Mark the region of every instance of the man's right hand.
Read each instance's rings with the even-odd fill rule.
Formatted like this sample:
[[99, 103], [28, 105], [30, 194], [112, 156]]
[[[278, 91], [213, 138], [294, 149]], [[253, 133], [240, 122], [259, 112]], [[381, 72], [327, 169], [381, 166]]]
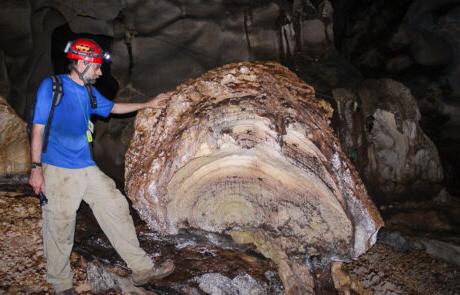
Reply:
[[41, 166], [33, 169], [32, 168], [29, 180], [29, 184], [37, 195], [44, 190], [44, 179]]

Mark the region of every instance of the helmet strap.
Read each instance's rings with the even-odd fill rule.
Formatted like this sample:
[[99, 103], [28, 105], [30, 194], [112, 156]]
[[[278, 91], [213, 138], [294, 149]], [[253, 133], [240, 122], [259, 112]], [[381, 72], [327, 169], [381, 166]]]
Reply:
[[85, 84], [89, 84], [89, 81], [84, 77], [85, 73], [89, 70], [90, 64], [86, 65], [85, 69], [81, 72], [79, 72], [77, 68], [74, 63], [72, 66], [72, 68], [77, 74], [80, 80]]

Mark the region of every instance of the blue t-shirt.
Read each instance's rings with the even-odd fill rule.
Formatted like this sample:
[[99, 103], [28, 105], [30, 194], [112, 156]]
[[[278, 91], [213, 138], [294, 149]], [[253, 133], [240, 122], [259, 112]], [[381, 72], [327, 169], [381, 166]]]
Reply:
[[[63, 96], [59, 105], [55, 107], [53, 118], [51, 124], [48, 141], [47, 151], [42, 153], [41, 162], [64, 168], [82, 168], [95, 165], [87, 138], [86, 133], [88, 129], [88, 121], [92, 115], [107, 117], [110, 113], [113, 107], [114, 103], [103, 96], [93, 86], [93, 95], [95, 95], [97, 102], [97, 109], [91, 109], [89, 96], [85, 87], [80, 85], [75, 82], [67, 75], [59, 75], [63, 84]], [[36, 103], [34, 113], [33, 124], [39, 124], [46, 125], [51, 107], [53, 94], [52, 89], [52, 82], [51, 77], [43, 80], [37, 92]]]

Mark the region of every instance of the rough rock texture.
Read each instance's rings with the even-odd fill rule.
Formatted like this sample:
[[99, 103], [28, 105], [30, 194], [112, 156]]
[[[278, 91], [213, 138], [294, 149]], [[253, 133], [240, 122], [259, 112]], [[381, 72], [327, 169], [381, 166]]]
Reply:
[[340, 149], [340, 144], [329, 127], [330, 105], [315, 98], [314, 90], [285, 68], [275, 63], [241, 63], [230, 65], [211, 71], [199, 78], [180, 85], [172, 94], [167, 106], [160, 111], [146, 110], [137, 115], [134, 138], [126, 155], [126, 190], [134, 206], [151, 228], [164, 233], [177, 233], [179, 228], [200, 228], [208, 231], [229, 233], [238, 242], [255, 244], [264, 255], [273, 259], [282, 271], [280, 275], [287, 291], [294, 292], [312, 284], [308, 279], [308, 269], [300, 262], [288, 257], [294, 253], [346, 258], [355, 257], [365, 252], [375, 241], [377, 231], [383, 223], [377, 210], [369, 199], [357, 173]]
[[27, 173], [30, 168], [30, 151], [28, 138], [26, 130], [26, 124], [14, 111], [7, 103], [4, 98], [0, 96], [0, 177], [8, 175], [21, 174]]
[[[205, 232], [201, 230], [190, 231], [182, 230], [178, 235], [166, 236], [150, 231], [146, 224], [140, 221], [137, 215], [133, 210], [132, 214], [136, 224], [136, 228], [141, 246], [156, 263], [169, 259], [173, 259], [176, 266], [174, 273], [163, 280], [156, 281], [144, 288], [163, 294], [200, 294], [197, 279], [207, 274], [218, 274], [231, 281], [233, 286], [239, 290], [246, 288], [258, 289], [258, 286], [266, 286], [268, 294], [282, 294], [283, 287], [280, 279], [276, 271], [276, 265], [270, 260], [255, 252], [253, 245], [246, 245], [236, 244], [230, 237], [214, 233]], [[125, 294], [132, 288], [125, 279], [129, 269], [113, 248], [99, 226], [88, 205], [82, 205], [78, 213], [74, 251], [81, 254], [90, 261], [87, 268], [87, 277], [92, 290], [118, 290]], [[210, 275], [209, 284], [214, 285], [220, 282], [219, 278], [213, 280], [214, 275]], [[95, 258], [104, 263], [93, 263]], [[139, 294], [140, 290], [132, 290]]]
[[365, 182], [373, 197], [381, 202], [428, 197], [435, 195], [440, 191], [443, 178], [443, 171], [436, 147], [419, 126], [420, 113], [416, 102], [409, 89], [400, 83], [389, 79], [381, 79], [379, 80], [365, 80], [355, 92], [345, 89], [334, 89], [333, 94], [337, 104], [337, 115], [342, 125], [338, 127], [339, 137], [346, 152], [355, 163], [362, 174]]
[[[40, 232], [41, 228], [40, 211], [37, 199], [32, 197], [26, 198], [18, 198], [13, 194], [2, 193], [0, 200], [0, 220], [1, 224], [0, 229], [0, 278], [1, 276], [0, 290], [12, 294], [16, 294], [27, 291], [31, 293], [47, 291], [49, 287], [44, 281], [45, 265], [43, 254], [43, 246]], [[22, 246], [27, 244], [27, 248]]]
[[453, 265], [437, 260], [420, 250], [404, 251], [398, 251], [391, 247], [377, 242], [377, 244], [368, 252], [357, 260], [349, 264], [344, 264], [343, 271], [349, 274], [349, 281], [351, 285], [348, 291], [356, 291], [352, 294], [368, 295], [366, 294], [385, 295], [411, 294], [430, 295], [439, 295], [460, 294], [460, 270], [458, 266]]
[[[263, 285], [259, 284], [256, 280], [249, 275], [246, 274], [237, 276], [233, 279], [229, 278], [217, 273], [209, 273], [199, 277], [195, 279], [199, 285], [200, 289], [204, 291], [207, 294], [211, 294], [216, 295], [220, 294], [233, 295], [260, 295], [267, 294], [269, 291], [267, 285]], [[282, 295], [282, 292], [278, 293]]]
[[333, 280], [334, 286], [340, 293], [338, 294], [350, 294], [351, 290], [353, 293], [351, 294], [367, 295], [371, 295], [373, 294], [370, 290], [366, 289], [363, 285], [358, 279], [351, 277], [347, 271], [343, 269], [343, 262], [333, 262], [331, 265], [331, 275]]
[[140, 287], [135, 287], [132, 282], [128, 272], [124, 269], [115, 267], [111, 268], [103, 265], [96, 261], [94, 262], [89, 262], [86, 269], [87, 275], [87, 279], [86, 283], [91, 287], [87, 289], [94, 294], [110, 294], [114, 293], [119, 294], [155, 295], [158, 293], [148, 291]]

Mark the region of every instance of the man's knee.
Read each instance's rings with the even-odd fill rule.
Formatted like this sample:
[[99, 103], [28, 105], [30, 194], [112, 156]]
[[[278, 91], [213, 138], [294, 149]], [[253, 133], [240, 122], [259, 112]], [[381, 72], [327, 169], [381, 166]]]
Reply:
[[121, 214], [125, 215], [129, 215], [129, 205], [127, 200], [125, 196], [123, 196], [117, 189], [115, 193], [114, 191], [114, 201], [112, 205], [112, 208]]
[[97, 166], [91, 167], [91, 171], [94, 175], [94, 177], [87, 193], [85, 200], [94, 211], [106, 212], [120, 217], [125, 216], [130, 216], [128, 202], [126, 198], [117, 188], [114, 180], [103, 173]]

